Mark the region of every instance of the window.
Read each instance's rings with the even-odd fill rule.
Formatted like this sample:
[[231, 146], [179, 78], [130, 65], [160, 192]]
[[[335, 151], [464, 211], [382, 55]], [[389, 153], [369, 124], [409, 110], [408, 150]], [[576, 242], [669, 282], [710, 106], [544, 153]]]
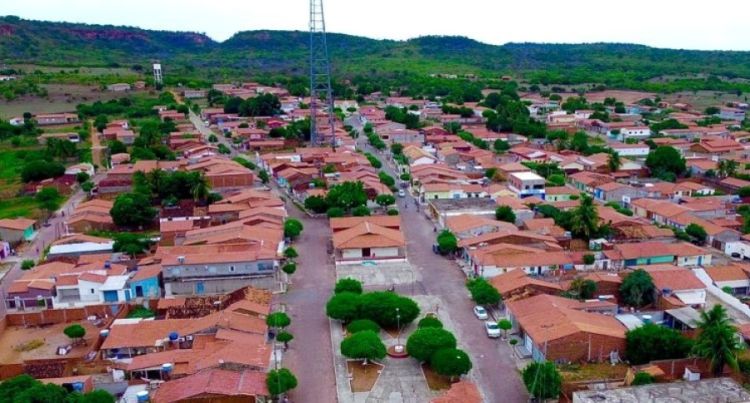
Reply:
[[233, 272], [235, 271], [235, 267], [233, 266], [234, 265], [230, 266], [229, 270], [231, 271], [229, 272]]
[[95, 289], [91, 288], [90, 291], [91, 294], [94, 294], [95, 293]]

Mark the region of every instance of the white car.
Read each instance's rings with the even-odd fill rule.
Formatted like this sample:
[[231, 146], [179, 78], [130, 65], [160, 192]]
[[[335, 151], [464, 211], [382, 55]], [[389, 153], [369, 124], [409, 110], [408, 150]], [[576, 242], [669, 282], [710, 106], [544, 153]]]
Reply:
[[487, 320], [489, 316], [486, 310], [486, 309], [481, 306], [475, 306], [473, 309], [474, 314], [478, 319], [483, 320]]
[[489, 321], [485, 321], [485, 330], [489, 338], [499, 338], [501, 335], [501, 330], [496, 322], [487, 320]]
[[405, 197], [406, 195], [405, 191], [402, 189], [401, 188], [398, 192], [398, 196], [401, 197]]

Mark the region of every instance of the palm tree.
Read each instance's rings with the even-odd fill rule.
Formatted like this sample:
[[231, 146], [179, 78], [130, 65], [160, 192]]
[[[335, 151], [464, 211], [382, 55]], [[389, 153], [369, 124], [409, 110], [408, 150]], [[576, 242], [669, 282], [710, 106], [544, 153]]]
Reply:
[[619, 170], [622, 164], [622, 162], [619, 153], [615, 152], [613, 152], [609, 155], [608, 160], [608, 167], [610, 171], [611, 172], [615, 172]]
[[588, 195], [582, 192], [580, 200], [580, 205], [572, 211], [571, 220], [571, 232], [588, 240], [594, 235], [598, 228], [598, 213], [593, 201], [593, 199]]
[[737, 353], [741, 348], [737, 334], [737, 330], [731, 323], [725, 308], [722, 305], [718, 304], [711, 309], [700, 313], [701, 317], [697, 325], [699, 330], [699, 333], [694, 345], [693, 350], [694, 354], [702, 358], [709, 359], [714, 375], [719, 376], [723, 371], [725, 364], [734, 370], [738, 369]]
[[199, 179], [195, 181], [191, 189], [191, 193], [194, 199], [198, 203], [205, 203], [209, 196], [210, 190], [210, 186], [205, 178], [202, 174]]
[[719, 162], [718, 166], [719, 176], [723, 177], [732, 176], [735, 174], [739, 166], [738, 162], [733, 160], [728, 159], [724, 159]]

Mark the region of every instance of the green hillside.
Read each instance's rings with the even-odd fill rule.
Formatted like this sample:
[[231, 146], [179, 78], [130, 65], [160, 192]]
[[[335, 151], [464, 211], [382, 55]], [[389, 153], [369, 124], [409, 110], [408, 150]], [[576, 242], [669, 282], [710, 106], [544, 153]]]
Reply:
[[[665, 76], [691, 80], [681, 89], [731, 89], [737, 87], [738, 78], [750, 78], [750, 52], [702, 51], [659, 49], [629, 44], [548, 44], [514, 43], [498, 46], [485, 44], [463, 37], [428, 36], [404, 41], [378, 40], [342, 34], [329, 34], [328, 40], [334, 72], [339, 76], [382, 75], [396, 73], [471, 73], [486, 76], [508, 74], [519, 75], [538, 83], [574, 84], [595, 82], [617, 87], [649, 89], [657, 84], [648, 81]], [[0, 59], [7, 63], [27, 63], [57, 66], [122, 66], [145, 65], [154, 60], [160, 60], [174, 71], [192, 72], [198, 77], [246, 75], [281, 74], [302, 75], [306, 73], [308, 33], [299, 31], [254, 31], [240, 32], [224, 42], [217, 42], [200, 33], [156, 31], [127, 27], [31, 21], [8, 16], [0, 18]]]

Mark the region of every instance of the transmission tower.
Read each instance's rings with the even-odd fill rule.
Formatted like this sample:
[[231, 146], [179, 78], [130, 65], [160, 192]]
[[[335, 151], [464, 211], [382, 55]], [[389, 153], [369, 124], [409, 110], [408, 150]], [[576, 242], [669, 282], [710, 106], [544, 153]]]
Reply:
[[159, 63], [154, 63], [153, 65], [153, 69], [154, 81], [156, 86], [159, 86], [163, 84], [162, 69], [161, 64]]
[[[335, 132], [334, 103], [332, 91], [329, 59], [326, 36], [323, 4], [323, 0], [310, 0], [310, 91], [311, 101], [310, 105], [311, 133], [311, 142], [313, 146], [320, 144], [330, 130], [330, 139], [332, 147], [335, 147]], [[327, 116], [328, 128], [320, 126], [317, 118]]]

